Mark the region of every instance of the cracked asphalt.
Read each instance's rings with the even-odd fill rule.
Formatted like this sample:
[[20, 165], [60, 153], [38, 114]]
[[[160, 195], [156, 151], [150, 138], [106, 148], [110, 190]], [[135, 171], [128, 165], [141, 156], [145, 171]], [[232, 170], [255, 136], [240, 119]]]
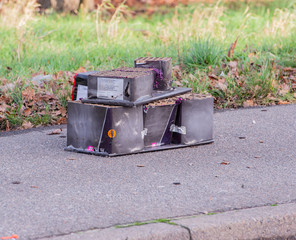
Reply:
[[[116, 225], [161, 218], [170, 218], [195, 215], [202, 213], [225, 211], [296, 202], [296, 105], [289, 105], [264, 108], [257, 108], [218, 112], [214, 113], [214, 144], [165, 151], [131, 155], [112, 158], [106, 158], [63, 151], [66, 144], [66, 126], [60, 135], [47, 135], [53, 128], [40, 128], [27, 131], [4, 133], [0, 133], [0, 237], [16, 234], [22, 239], [36, 239], [92, 229], [101, 229]], [[220, 164], [229, 161], [228, 165]]]

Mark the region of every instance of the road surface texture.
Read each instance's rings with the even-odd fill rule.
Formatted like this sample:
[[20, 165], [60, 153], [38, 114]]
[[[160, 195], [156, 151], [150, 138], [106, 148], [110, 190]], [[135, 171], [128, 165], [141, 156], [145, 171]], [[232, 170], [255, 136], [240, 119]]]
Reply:
[[[243, 239], [266, 238], [277, 239], [276, 237], [295, 239], [296, 229], [296, 105], [223, 111], [214, 113], [214, 143], [208, 145], [110, 158], [67, 152], [62, 149], [66, 146], [66, 126], [62, 126], [63, 132], [58, 135], [47, 135], [58, 127], [38, 128], [31, 130], [0, 133], [0, 237], [16, 234], [22, 239], [163, 239]], [[145, 225], [117, 228], [115, 226], [152, 220], [156, 222]]]

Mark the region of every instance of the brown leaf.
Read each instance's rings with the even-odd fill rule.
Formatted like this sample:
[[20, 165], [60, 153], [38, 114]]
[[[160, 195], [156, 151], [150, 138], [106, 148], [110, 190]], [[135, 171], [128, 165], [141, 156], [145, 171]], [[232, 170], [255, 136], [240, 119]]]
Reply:
[[220, 82], [216, 82], [215, 84], [215, 88], [220, 90], [225, 91], [227, 90], [227, 83]]
[[46, 135], [54, 135], [61, 134], [62, 130], [61, 127], [60, 129], [56, 129]]
[[278, 104], [281, 105], [286, 105], [291, 103], [287, 101], [286, 101], [279, 101]]
[[175, 79], [180, 81], [181, 83], [182, 79], [182, 74], [180, 66], [176, 65], [178, 66], [174, 66], [172, 69], [173, 77], [174, 75]]
[[254, 105], [254, 104], [253, 100], [247, 100], [243, 103], [243, 107], [246, 107], [244, 108], [249, 107], [255, 106]]
[[296, 68], [288, 67], [284, 68], [282, 68], [283, 71], [290, 72], [296, 72]]
[[178, 87], [182, 87], [184, 85], [179, 81], [174, 81], [174, 82], [177, 86]]
[[87, 71], [84, 67], [80, 66], [75, 72], [76, 73], [87, 72]]
[[0, 112], [3, 112], [4, 113], [9, 106], [5, 103], [2, 103], [0, 106]]
[[52, 115], [57, 116], [61, 115], [61, 111], [59, 110], [55, 111], [54, 112], [53, 110]]
[[24, 121], [22, 125], [22, 129], [28, 129], [33, 127], [33, 124], [32, 123], [28, 121]]
[[28, 101], [33, 100], [34, 95], [35, 97], [35, 93], [34, 89], [33, 89], [29, 87], [28, 87], [22, 91], [22, 93], [23, 99]]
[[238, 37], [237, 37], [236, 41], [230, 45], [230, 46], [227, 56], [230, 58], [234, 57], [233, 56], [236, 45], [237, 45]]
[[55, 79], [64, 79], [64, 72], [63, 71], [59, 71], [55, 76]]
[[279, 89], [279, 94], [283, 96], [284, 95], [290, 92], [290, 88], [288, 84], [283, 84], [279, 86], [280, 90]]
[[264, 141], [262, 140], [259, 141], [260, 143], [264, 143]]
[[10, 131], [9, 122], [6, 118], [6, 131]]
[[28, 116], [32, 113], [30, 109], [31, 108], [26, 108], [24, 111], [24, 115], [27, 116]]
[[211, 74], [207, 76], [212, 80], [219, 80], [218, 76], [215, 75], [215, 74]]
[[146, 167], [143, 165], [137, 165], [137, 167]]
[[67, 118], [65, 117], [61, 117], [63, 118], [59, 118], [57, 122], [58, 125], [62, 124], [66, 124], [67, 122]]
[[261, 156], [256, 156], [253, 158], [261, 158]]
[[229, 165], [231, 163], [228, 161], [223, 161], [219, 164], [225, 165]]

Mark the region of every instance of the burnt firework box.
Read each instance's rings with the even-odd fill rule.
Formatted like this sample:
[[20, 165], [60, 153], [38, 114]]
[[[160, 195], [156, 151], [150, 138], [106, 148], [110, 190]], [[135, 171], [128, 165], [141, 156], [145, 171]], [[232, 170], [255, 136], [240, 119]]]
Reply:
[[72, 100], [79, 100], [84, 99], [88, 97], [88, 87], [87, 80], [89, 75], [92, 74], [99, 72], [97, 71], [90, 71], [92, 72], [87, 72], [79, 73], [75, 74], [74, 79], [74, 81], [72, 89]]
[[136, 59], [134, 62], [134, 66], [137, 68], [153, 68], [156, 73], [155, 81], [154, 82], [153, 86], [154, 90], [158, 90], [162, 91], [169, 90], [172, 88], [172, 81], [173, 83], [172, 76], [172, 58], [170, 57], [143, 57]]
[[173, 144], [179, 144], [192, 145], [205, 143], [213, 141], [213, 97], [209, 95], [190, 94], [186, 94], [184, 98], [181, 98], [176, 117], [176, 123], [171, 125], [171, 130], [173, 133]]
[[138, 100], [148, 98], [152, 96], [153, 84], [154, 79], [154, 75], [153, 71], [124, 72], [122, 71], [105, 71], [89, 75], [88, 80], [88, 98], [95, 98], [111, 100], [127, 101], [134, 102]]
[[92, 104], [84, 104], [79, 101], [70, 101], [68, 104], [68, 114], [67, 137], [67, 145], [66, 150], [69, 150], [100, 155], [124, 154], [136, 152], [144, 149], [143, 120], [142, 106], [136, 107], [131, 107], [111, 106]]
[[144, 121], [144, 133], [145, 131], [144, 143], [145, 147], [156, 147], [170, 144], [172, 140], [172, 133], [170, 130], [172, 125], [175, 124], [176, 115], [178, 106], [173, 102], [165, 101], [163, 100], [158, 102], [148, 104], [143, 107]]

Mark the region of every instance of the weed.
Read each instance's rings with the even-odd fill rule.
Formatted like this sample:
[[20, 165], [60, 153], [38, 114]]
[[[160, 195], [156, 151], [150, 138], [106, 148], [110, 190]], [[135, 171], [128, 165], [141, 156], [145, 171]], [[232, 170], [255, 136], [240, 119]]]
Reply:
[[198, 41], [189, 43], [189, 47], [185, 50], [184, 51], [182, 59], [182, 62], [186, 67], [189, 71], [191, 71], [198, 68], [205, 68], [209, 66], [214, 66], [220, 62], [223, 56], [223, 51], [221, 47], [215, 40], [207, 38], [206, 40], [200, 39]]
[[172, 220], [168, 219], [155, 219], [157, 220], [153, 220], [144, 222], [135, 222], [130, 224], [122, 225], [116, 225], [115, 228], [125, 228], [134, 226], [138, 226], [150, 224], [155, 223], [165, 223], [173, 225], [177, 225], [174, 223], [170, 221]]
[[206, 214], [208, 215], [216, 215], [218, 213], [212, 212], [208, 213]]

